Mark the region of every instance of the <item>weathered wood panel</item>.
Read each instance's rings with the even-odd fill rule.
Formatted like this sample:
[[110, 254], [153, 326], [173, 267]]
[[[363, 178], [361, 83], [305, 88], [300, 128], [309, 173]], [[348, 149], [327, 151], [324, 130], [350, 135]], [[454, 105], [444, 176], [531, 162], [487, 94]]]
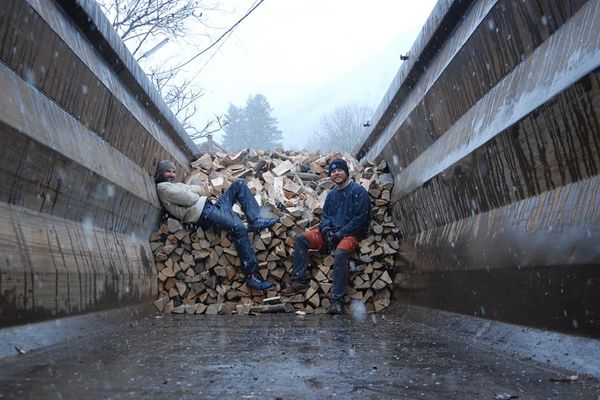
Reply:
[[[180, 164], [180, 174], [189, 169], [189, 160], [197, 154], [197, 149], [156, 94], [145, 92], [149, 85], [121, 43], [109, 52], [99, 52], [96, 47], [98, 37], [106, 34], [107, 22], [98, 14], [88, 18], [83, 9], [98, 11], [95, 2], [83, 2], [74, 8], [64, 9], [55, 1], [0, 0], [0, 94], [0, 214], [0, 327], [152, 300], [157, 290], [156, 272], [148, 240], [151, 230], [155, 228], [161, 209], [155, 191], [152, 176], [157, 160], [169, 158]], [[114, 56], [127, 61], [128, 68], [115, 68]], [[83, 23], [95, 32], [92, 39], [79, 30]], [[117, 40], [112, 36], [101, 41], [103, 48]]]
[[157, 291], [155, 273], [151, 252], [146, 237], [134, 237], [97, 228], [92, 221], [80, 223], [35, 212], [18, 207], [0, 203], [0, 256], [2, 260], [0, 303], [2, 307], [1, 319], [2, 325], [6, 325], [112, 307], [121, 306], [150, 299]]
[[[600, 335], [600, 181], [600, 4], [596, 1], [474, 1], [462, 15], [452, 21], [440, 15], [456, 8], [459, 2], [439, 3], [415, 47], [424, 57], [402, 67], [376, 113], [377, 123], [357, 152], [374, 160], [385, 159], [395, 176], [394, 213], [402, 234], [407, 265], [398, 277], [398, 296], [409, 302], [545, 328], [570, 331], [581, 334]], [[448, 37], [436, 36], [439, 31], [452, 32]]]
[[[595, 72], [586, 76], [568, 89], [552, 99], [487, 143], [410, 193], [394, 205], [403, 233], [409, 235], [442, 225], [534, 196], [580, 180], [598, 175], [600, 170], [600, 72]], [[414, 208], [419, 204], [432, 204], [429, 212], [413, 213]]]
[[[81, 46], [80, 36], [71, 24], [65, 23], [65, 18], [51, 26], [42, 16], [59, 18], [61, 9], [52, 1], [32, 5], [26, 2], [2, 0], [0, 4], [0, 59], [20, 77], [52, 100], [113, 147], [144, 168], [148, 173], [152, 173], [157, 160], [168, 158], [168, 154], [185, 169], [188, 156], [167, 137], [155, 121], [148, 117], [147, 113], [120, 82], [115, 82], [114, 72], [110, 70], [100, 56], [89, 46]], [[148, 152], [154, 156], [148, 158]]]
[[[426, 88], [427, 94], [421, 98], [415, 93], [407, 98], [407, 104], [403, 104], [401, 111], [409, 115], [394, 119], [395, 124], [388, 134], [394, 132], [402, 132], [402, 142], [392, 141], [387, 143], [385, 154], [393, 153], [397, 158], [393, 168], [399, 172], [399, 168], [404, 168], [441, 136], [484, 95], [513, 70], [518, 65], [529, 56], [579, 9], [585, 0], [549, 2], [528, 2], [498, 1], [491, 5], [480, 2], [470, 12], [466, 26], [476, 25], [476, 30], [472, 32], [461, 25], [456, 35], [460, 40], [453, 39], [434, 62], [429, 73], [422, 77], [423, 81], [418, 85]], [[449, 64], [446, 57], [453, 57]], [[546, 21], [536, 24], [532, 21]], [[411, 146], [401, 145], [410, 142]], [[383, 136], [380, 143], [384, 143]]]

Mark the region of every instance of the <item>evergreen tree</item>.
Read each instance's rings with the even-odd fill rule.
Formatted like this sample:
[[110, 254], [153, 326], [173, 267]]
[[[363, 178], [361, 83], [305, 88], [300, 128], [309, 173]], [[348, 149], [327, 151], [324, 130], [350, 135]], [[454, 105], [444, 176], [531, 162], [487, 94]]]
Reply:
[[258, 94], [253, 97], [251, 96], [247, 99], [245, 111], [247, 123], [247, 133], [249, 137], [253, 138], [251, 142], [256, 143], [255, 148], [268, 150], [272, 150], [281, 145], [282, 139], [282, 132], [277, 128], [277, 119], [271, 116], [272, 109], [265, 96]]
[[223, 148], [230, 151], [235, 151], [243, 138], [244, 120], [244, 110], [230, 103], [226, 116], [227, 123], [224, 128], [223, 144]]
[[225, 128], [225, 133], [223, 141], [223, 147], [229, 151], [236, 151], [245, 148], [249, 148], [267, 150], [272, 150], [281, 145], [282, 139], [282, 133], [278, 128], [276, 118], [271, 116], [272, 109], [265, 96], [260, 94], [253, 96], [249, 96], [243, 109], [230, 104], [227, 116], [228, 123]]

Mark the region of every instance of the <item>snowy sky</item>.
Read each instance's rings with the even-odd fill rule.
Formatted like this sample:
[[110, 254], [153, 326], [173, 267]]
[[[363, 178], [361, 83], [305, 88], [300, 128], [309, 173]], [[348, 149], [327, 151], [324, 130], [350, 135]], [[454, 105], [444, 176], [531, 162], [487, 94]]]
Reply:
[[[186, 67], [187, 73], [205, 93], [198, 104], [197, 125], [201, 126], [215, 114], [226, 113], [229, 102], [242, 107], [249, 95], [264, 94], [272, 107], [284, 136], [284, 146], [288, 149], [301, 149], [318, 126], [320, 119], [338, 107], [351, 103], [376, 108], [401, 64], [400, 55], [408, 52], [435, 4], [435, 0], [375, 0], [370, 2], [353, 0], [266, 0], [247, 18], [243, 21], [225, 41]], [[188, 58], [209, 44], [247, 12], [256, 1], [219, 1], [220, 12], [206, 12], [206, 17], [211, 25], [224, 29], [212, 29], [211, 38], [203, 38], [205, 44], [184, 51], [167, 46], [157, 51], [163, 56]]]

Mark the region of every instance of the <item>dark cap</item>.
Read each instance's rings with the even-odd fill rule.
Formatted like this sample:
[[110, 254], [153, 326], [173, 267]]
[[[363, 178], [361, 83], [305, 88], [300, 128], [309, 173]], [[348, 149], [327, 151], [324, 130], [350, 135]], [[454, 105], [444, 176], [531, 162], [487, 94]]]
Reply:
[[176, 166], [175, 165], [172, 161], [168, 160], [163, 160], [159, 161], [157, 166], [155, 175], [155, 179], [160, 179], [165, 171], [169, 169], [173, 169], [176, 170]]
[[329, 166], [329, 175], [331, 175], [331, 172], [335, 169], [341, 169], [345, 171], [348, 176], [349, 176], [349, 169], [347, 164], [345, 160], [339, 158], [332, 161]]

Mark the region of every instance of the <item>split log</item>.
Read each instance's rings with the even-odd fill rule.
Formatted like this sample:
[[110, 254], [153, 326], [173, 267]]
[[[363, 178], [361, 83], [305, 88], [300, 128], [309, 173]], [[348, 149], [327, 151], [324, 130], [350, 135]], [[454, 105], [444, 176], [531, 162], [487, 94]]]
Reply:
[[[198, 229], [189, 232], [177, 219], [169, 218], [150, 237], [150, 247], [154, 253], [160, 293], [154, 303], [158, 310], [165, 313], [206, 314], [274, 312], [300, 310], [306, 314], [326, 312], [330, 305], [334, 258], [329, 254], [311, 252], [310, 283], [306, 292], [289, 298], [279, 297], [280, 290], [290, 284], [294, 239], [299, 234], [318, 225], [327, 193], [335, 186], [327, 176], [327, 164], [341, 154], [313, 155], [303, 152], [284, 152], [270, 153], [245, 150], [234, 154], [219, 153], [212, 155], [206, 154], [192, 163], [193, 170], [187, 181], [202, 184], [210, 179], [212, 201], [216, 200], [236, 179], [245, 178], [249, 187], [261, 205], [271, 209], [279, 222], [272, 227], [249, 235], [257, 254], [260, 275], [276, 285], [265, 293], [246, 287], [237, 252], [228, 232]], [[372, 201], [372, 221], [369, 234], [361, 241], [350, 270], [349, 297], [364, 302], [369, 312], [379, 312], [390, 305], [394, 268], [405, 264], [400, 254], [400, 244], [390, 208], [393, 177], [384, 171], [385, 164], [361, 165], [345, 155], [355, 180], [367, 189]], [[233, 211], [245, 218], [240, 208], [236, 203]]]
[[289, 303], [283, 303], [279, 304], [274, 304], [256, 305], [250, 307], [250, 312], [263, 313], [285, 312], [286, 313], [292, 312], [294, 310], [293, 306]]

